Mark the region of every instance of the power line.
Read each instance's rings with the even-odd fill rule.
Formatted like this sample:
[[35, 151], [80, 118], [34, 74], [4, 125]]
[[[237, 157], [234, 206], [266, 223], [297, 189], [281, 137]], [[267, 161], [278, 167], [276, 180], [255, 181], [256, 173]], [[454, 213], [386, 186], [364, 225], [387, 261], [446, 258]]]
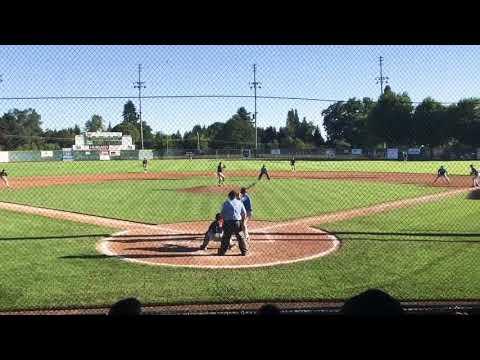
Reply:
[[[12, 100], [91, 100], [124, 99], [128, 100], [139, 95], [134, 96], [56, 96], [34, 97], [0, 97], [0, 101], [3, 100], [7, 101]], [[219, 94], [217, 95], [152, 95], [148, 96], [142, 95], [142, 99], [176, 99], [183, 98], [187, 99], [200, 98], [235, 98], [254, 99], [255, 95], [227, 95]], [[347, 102], [349, 99], [328, 99], [305, 97], [274, 96], [263, 96], [257, 95], [257, 99], [289, 100], [309, 101], [318, 102], [327, 102], [331, 103], [340, 102]], [[438, 103], [447, 105], [451, 104], [455, 104], [458, 102], [438, 102]], [[409, 101], [413, 104], [419, 104], [423, 101]], [[374, 103], [377, 101], [371, 101]], [[362, 99], [356, 98], [358, 100]]]

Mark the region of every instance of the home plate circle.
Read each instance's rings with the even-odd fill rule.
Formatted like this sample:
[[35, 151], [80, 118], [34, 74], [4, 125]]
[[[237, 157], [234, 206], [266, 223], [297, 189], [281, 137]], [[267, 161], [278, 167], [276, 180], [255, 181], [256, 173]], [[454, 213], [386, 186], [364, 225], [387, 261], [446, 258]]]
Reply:
[[98, 251], [108, 256], [114, 257], [127, 261], [151, 265], [187, 267], [196, 268], [248, 268], [279, 265], [314, 259], [328, 254], [337, 249], [340, 243], [336, 237], [323, 231], [304, 225], [296, 225], [291, 222], [287, 224], [250, 221], [249, 226], [250, 239], [249, 244], [249, 254], [242, 257], [237, 242], [233, 236], [231, 242], [232, 248], [223, 256], [217, 256], [220, 241], [211, 241], [206, 250], [199, 250], [210, 222], [196, 222], [169, 224], [127, 230], [113, 235], [100, 241], [97, 247]]

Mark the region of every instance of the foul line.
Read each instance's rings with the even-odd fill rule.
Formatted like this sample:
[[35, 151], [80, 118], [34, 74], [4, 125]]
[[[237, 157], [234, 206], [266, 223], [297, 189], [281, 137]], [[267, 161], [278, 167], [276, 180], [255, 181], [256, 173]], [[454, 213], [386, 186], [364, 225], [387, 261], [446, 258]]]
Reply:
[[267, 238], [266, 242], [274, 242], [271, 235], [265, 231], [276, 229], [301, 225], [308, 227], [311, 231], [323, 233], [332, 241], [333, 245], [330, 249], [311, 256], [295, 259], [258, 264], [240, 265], [221, 265], [217, 266], [205, 265], [191, 265], [156, 263], [125, 257], [117, 254], [110, 249], [109, 242], [116, 237], [127, 234], [132, 230], [146, 229], [160, 231], [171, 234], [182, 233], [183, 231], [167, 227], [175, 224], [157, 225], [144, 224], [83, 214], [4, 202], [0, 202], [0, 209], [43, 216], [59, 220], [67, 220], [71, 221], [124, 229], [98, 242], [96, 248], [98, 252], [130, 262], [159, 266], [165, 266], [189, 268], [224, 269], [252, 268], [294, 263], [314, 259], [328, 254], [336, 250], [341, 243], [335, 236], [312, 226], [328, 222], [348, 220], [352, 218], [366, 216], [405, 207], [432, 202], [447, 197], [462, 193], [471, 190], [466, 188], [417, 197], [378, 204], [368, 207], [352, 209], [338, 212], [284, 222], [255, 229], [255, 232], [263, 233]]

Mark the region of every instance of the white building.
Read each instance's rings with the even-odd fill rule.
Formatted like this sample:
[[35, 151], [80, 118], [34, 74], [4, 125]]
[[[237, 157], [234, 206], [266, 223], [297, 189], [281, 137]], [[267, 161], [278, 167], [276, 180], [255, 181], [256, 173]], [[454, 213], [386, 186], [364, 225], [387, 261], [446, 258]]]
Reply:
[[129, 135], [124, 135], [120, 132], [86, 132], [75, 136], [75, 145], [73, 145], [72, 150], [88, 151], [92, 150], [93, 151], [97, 150], [110, 155], [119, 155], [120, 150], [135, 150], [135, 146], [132, 142], [132, 137]]

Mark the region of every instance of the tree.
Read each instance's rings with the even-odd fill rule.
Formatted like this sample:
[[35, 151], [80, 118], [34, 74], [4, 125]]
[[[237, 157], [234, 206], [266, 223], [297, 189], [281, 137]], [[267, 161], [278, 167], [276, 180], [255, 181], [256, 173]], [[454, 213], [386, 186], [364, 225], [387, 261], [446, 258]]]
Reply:
[[232, 146], [237, 148], [242, 147], [248, 144], [253, 144], [255, 137], [255, 129], [252, 124], [252, 120], [249, 114], [244, 107], [240, 107], [237, 111], [224, 125], [220, 131], [215, 136], [212, 142], [213, 146], [217, 148], [219, 147]]
[[137, 126], [134, 124], [127, 122], [122, 122], [111, 129], [115, 132], [120, 132], [124, 135], [130, 135], [132, 138], [132, 143], [137, 144], [137, 146], [140, 141], [140, 132]]
[[293, 138], [296, 136], [298, 129], [300, 126], [300, 121], [298, 115], [297, 109], [292, 109], [288, 111], [287, 116], [286, 125], [287, 131], [289, 136]]
[[139, 115], [136, 111], [136, 110], [135, 106], [131, 100], [130, 100], [126, 103], [125, 103], [122, 115], [123, 119], [123, 122], [135, 124], [138, 124], [139, 120]]
[[102, 117], [98, 115], [93, 115], [90, 120], [88, 120], [85, 124], [85, 129], [87, 132], [91, 132], [104, 131], [105, 127], [104, 122]]
[[0, 119], [0, 148], [5, 150], [26, 149], [31, 149], [33, 150], [40, 149], [44, 143], [43, 134], [41, 127], [41, 117], [34, 109], [28, 108], [30, 109], [22, 110], [14, 109], [3, 115]]
[[385, 88], [385, 92], [380, 97], [369, 113], [367, 121], [369, 131], [376, 137], [378, 141], [386, 142], [392, 145], [406, 145], [412, 137], [413, 133], [412, 124], [412, 113], [413, 107], [410, 99], [407, 93], [397, 94], [389, 89]]
[[275, 128], [276, 127], [268, 127], [264, 130], [260, 139], [261, 142], [266, 144], [273, 143], [273, 142], [277, 137], [277, 132]]
[[447, 110], [443, 105], [429, 97], [426, 97], [415, 109], [413, 116], [413, 136], [417, 145], [428, 145], [429, 147], [433, 147], [441, 145], [447, 142], [450, 134], [447, 128]]
[[337, 102], [331, 105], [326, 110], [322, 111], [324, 127], [327, 133], [328, 140], [334, 144], [341, 143], [346, 143], [351, 146], [366, 146], [369, 142], [369, 137], [367, 127], [367, 117], [373, 106], [372, 100], [368, 98], [361, 100], [352, 98], [345, 102]]
[[313, 144], [317, 147], [319, 147], [325, 145], [325, 142], [321, 134], [320, 130], [318, 126], [316, 126], [313, 136]]
[[456, 138], [462, 143], [471, 147], [480, 147], [480, 99], [478, 98], [461, 99], [456, 106], [451, 108], [449, 112], [451, 117], [453, 132]]

